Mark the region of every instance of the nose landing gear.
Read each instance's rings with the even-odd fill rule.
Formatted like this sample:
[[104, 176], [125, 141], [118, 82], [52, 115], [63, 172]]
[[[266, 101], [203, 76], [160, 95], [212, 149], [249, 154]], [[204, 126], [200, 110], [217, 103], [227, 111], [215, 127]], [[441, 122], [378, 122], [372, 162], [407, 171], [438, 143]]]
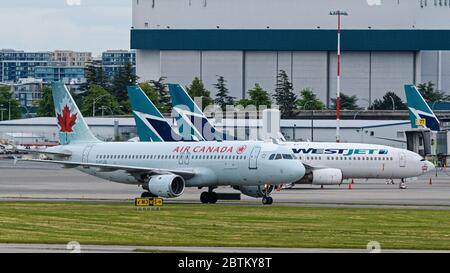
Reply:
[[267, 184], [263, 187], [265, 188], [262, 190], [263, 195], [262, 200], [262, 204], [265, 205], [271, 205], [273, 202], [273, 198], [269, 195], [273, 192], [274, 186], [272, 186]]
[[262, 204], [265, 205], [271, 205], [273, 202], [273, 198], [269, 196], [264, 196], [262, 199]]

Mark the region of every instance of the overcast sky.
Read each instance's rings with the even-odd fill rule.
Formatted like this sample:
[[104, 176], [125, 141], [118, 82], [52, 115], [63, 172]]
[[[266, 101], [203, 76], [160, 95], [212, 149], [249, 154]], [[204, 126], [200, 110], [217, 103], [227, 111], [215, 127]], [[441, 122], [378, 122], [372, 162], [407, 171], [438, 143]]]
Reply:
[[97, 55], [108, 49], [129, 49], [130, 44], [131, 10], [131, 0], [0, 0], [0, 49], [5, 48], [29, 51], [51, 51], [57, 49], [67, 49], [79, 51], [90, 51]]

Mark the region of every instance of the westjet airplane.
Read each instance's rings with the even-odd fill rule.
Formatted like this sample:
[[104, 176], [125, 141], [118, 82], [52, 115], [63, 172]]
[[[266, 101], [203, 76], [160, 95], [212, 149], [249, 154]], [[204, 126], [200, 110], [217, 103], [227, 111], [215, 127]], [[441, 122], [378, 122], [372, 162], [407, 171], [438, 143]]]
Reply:
[[[29, 151], [46, 155], [49, 159], [19, 159], [19, 161], [29, 161], [53, 164], [59, 164], [66, 168], [75, 168], [85, 173], [114, 182], [140, 185], [146, 190], [141, 196], [150, 197], [156, 196], [168, 198], [174, 198], [182, 195], [186, 187], [205, 187], [227, 185], [237, 185], [245, 192], [255, 197], [262, 197], [264, 204], [270, 204], [274, 201], [270, 196], [275, 184], [291, 183], [300, 179], [305, 175], [305, 168], [294, 156], [291, 149], [271, 142], [249, 141], [222, 142], [218, 141], [187, 142], [103, 142], [97, 139], [89, 129], [82, 115], [65, 85], [61, 83], [53, 83], [52, 88], [59, 133], [60, 145], [40, 151]], [[201, 198], [202, 202], [215, 203], [217, 200], [215, 192], [210, 191], [202, 193]]]
[[417, 89], [417, 87], [413, 85], [405, 85], [404, 87], [405, 91], [411, 124], [411, 128], [428, 128], [433, 131], [441, 131], [440, 124], [438, 119]]
[[[283, 144], [291, 148], [306, 168], [306, 175], [295, 183], [302, 184], [327, 185], [337, 185], [342, 183], [343, 179], [351, 179], [355, 178], [370, 179], [400, 179], [404, 182], [408, 178], [416, 177], [435, 169], [434, 165], [417, 154], [410, 151], [381, 145], [350, 143], [302, 142], [283, 142]], [[204, 122], [207, 129], [213, 127], [205, 116], [183, 88], [179, 85], [175, 84], [169, 84], [169, 91], [172, 97], [172, 102], [175, 108], [189, 109], [178, 112], [185, 115], [198, 115], [204, 117]], [[192, 126], [187, 117], [181, 117], [177, 119], [178, 127], [185, 127]], [[192, 128], [201, 135], [202, 129], [201, 127]], [[274, 159], [279, 158], [279, 155], [271, 155], [268, 159]]]

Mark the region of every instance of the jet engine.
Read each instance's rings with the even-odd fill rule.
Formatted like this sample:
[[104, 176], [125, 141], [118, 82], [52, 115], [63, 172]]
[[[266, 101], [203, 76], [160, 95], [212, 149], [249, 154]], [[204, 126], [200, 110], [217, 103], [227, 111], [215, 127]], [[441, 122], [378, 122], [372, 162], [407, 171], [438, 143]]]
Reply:
[[298, 182], [295, 184], [303, 184], [324, 185], [339, 185], [342, 183], [343, 175], [341, 169], [325, 168], [323, 169], [315, 169], [308, 173]]
[[246, 195], [251, 197], [258, 198], [262, 197], [266, 195], [270, 195], [275, 190], [275, 186], [271, 185], [264, 185], [260, 186], [235, 186], [234, 189], [241, 191], [242, 194]]
[[185, 183], [184, 179], [180, 176], [175, 175], [171, 174], [161, 175], [152, 176], [149, 181], [144, 188], [148, 190], [152, 195], [159, 197], [169, 198], [173, 198], [178, 197], [183, 194], [185, 187]]

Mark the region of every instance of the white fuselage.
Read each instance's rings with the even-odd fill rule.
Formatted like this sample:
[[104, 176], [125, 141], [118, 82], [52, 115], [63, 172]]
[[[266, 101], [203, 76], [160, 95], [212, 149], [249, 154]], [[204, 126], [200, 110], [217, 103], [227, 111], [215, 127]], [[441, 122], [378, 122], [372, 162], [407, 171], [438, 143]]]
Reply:
[[426, 161], [419, 155], [410, 151], [381, 145], [344, 143], [297, 142], [287, 142], [284, 144], [291, 147], [297, 157], [298, 156], [302, 163], [314, 167], [335, 168], [341, 170], [344, 178], [375, 178], [396, 179], [416, 177], [434, 169], [434, 165], [430, 162]]
[[[269, 161], [267, 156], [273, 153], [292, 154], [292, 150], [287, 147], [263, 142], [245, 142], [235, 141], [233, 142], [145, 142], [74, 144], [59, 146], [48, 149], [49, 151], [70, 152], [72, 156], [64, 160], [76, 162], [117, 165], [187, 171], [193, 171], [195, 175], [191, 178], [186, 180], [186, 187], [195, 187], [229, 185], [239, 185], [244, 186], [291, 183], [303, 177], [305, 173], [305, 167], [297, 160], [289, 160]], [[78, 167], [79, 170], [94, 176], [120, 183], [135, 184], [141, 183], [134, 176], [123, 170], [109, 171], [101, 171], [95, 167]]]

